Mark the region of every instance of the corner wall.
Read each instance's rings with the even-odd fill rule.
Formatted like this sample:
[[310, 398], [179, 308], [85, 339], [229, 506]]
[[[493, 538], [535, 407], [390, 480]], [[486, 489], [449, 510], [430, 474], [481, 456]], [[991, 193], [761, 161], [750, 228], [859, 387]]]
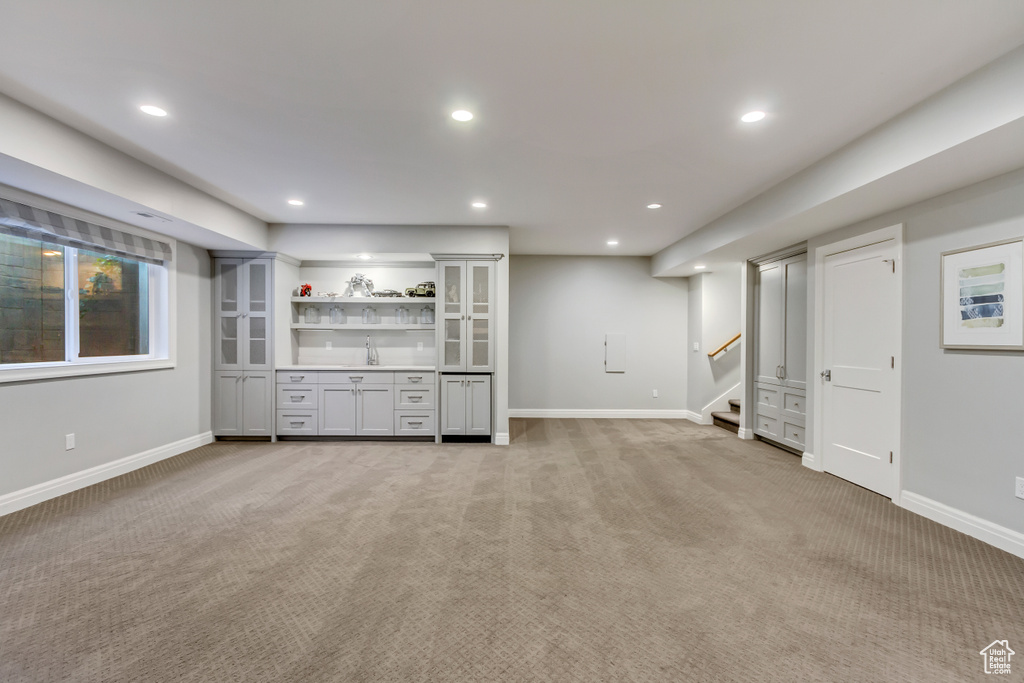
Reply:
[[[658, 279], [650, 277], [650, 259], [641, 257], [513, 256], [510, 260], [510, 369], [509, 403], [513, 416], [682, 417], [686, 407], [687, 281], [681, 278]], [[626, 333], [626, 372], [605, 373], [605, 334]], [[658, 399], [651, 394], [657, 388]]]
[[[903, 338], [902, 465], [904, 506], [915, 509], [906, 499], [939, 504], [935, 509], [981, 528], [996, 526], [1024, 535], [1024, 501], [1014, 497], [1014, 477], [1024, 476], [1024, 422], [1021, 418], [1021, 397], [1024, 384], [1024, 352], [943, 350], [939, 346], [939, 269], [941, 252], [1024, 236], [1024, 169], [816, 237], [808, 242], [809, 253], [820, 246], [899, 223], [904, 224], [904, 301]], [[814, 259], [809, 260], [808, 349], [814, 349]], [[817, 377], [813, 353], [809, 352], [808, 377]], [[808, 383], [808, 405], [812, 405], [818, 382]], [[808, 414], [808, 444], [813, 443], [813, 415]], [[941, 515], [918, 508], [914, 510], [935, 518]], [[1014, 542], [1024, 544], [1024, 536]]]
[[[685, 347], [688, 369], [687, 409], [698, 419], [710, 424], [710, 411], [728, 410], [728, 398], [742, 398], [742, 389], [736, 386], [741, 382], [741, 358], [746, 340], [742, 339], [714, 359], [706, 355], [742, 331], [741, 294], [741, 264], [733, 264], [711, 272], [690, 277], [689, 316], [688, 326], [689, 344]], [[699, 347], [695, 352], [693, 342], [699, 342]]]
[[[211, 285], [210, 258], [206, 251], [178, 241], [176, 256], [177, 360], [174, 369], [135, 372], [5, 384], [0, 386], [0, 514], [19, 508], [11, 494], [94, 468], [101, 468], [124, 458], [189, 439], [191, 444], [177, 452], [201, 445], [209, 436], [211, 425]], [[76, 433], [76, 449], [64, 451], [64, 434]]]

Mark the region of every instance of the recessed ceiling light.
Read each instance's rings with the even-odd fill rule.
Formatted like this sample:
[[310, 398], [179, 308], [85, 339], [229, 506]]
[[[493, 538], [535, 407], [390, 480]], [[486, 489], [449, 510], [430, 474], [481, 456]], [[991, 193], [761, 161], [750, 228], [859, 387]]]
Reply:
[[762, 120], [766, 117], [766, 113], [763, 111], [756, 110], [758, 111], [752, 111], [745, 114], [741, 117], [741, 121], [748, 123], [756, 122]]
[[304, 205], [304, 201], [299, 199], [289, 199], [287, 203], [293, 206], [302, 206]]
[[648, 210], [649, 209], [657, 209], [662, 208], [662, 205], [658, 203], [652, 203], [647, 205]]
[[54, 250], [48, 250], [43, 252], [43, 255], [48, 256], [55, 256], [60, 255], [61, 252]]
[[696, 265], [694, 266], [695, 270], [702, 270], [706, 268], [706, 265]]
[[371, 255], [367, 254], [363, 253], [365, 254], [360, 254], [356, 255], [356, 258], [362, 260], [369, 260], [373, 258]]
[[475, 201], [470, 205], [474, 208], [478, 209], [482, 209], [487, 208], [487, 206], [486, 202], [480, 201]]
[[167, 116], [167, 111], [159, 107], [152, 105], [143, 105], [139, 107], [141, 111], [147, 114], [158, 117], [162, 117]]
[[457, 110], [451, 113], [452, 118], [458, 121], [463, 122], [467, 122], [473, 119], [474, 117], [473, 113], [467, 110]]
[[618, 240], [610, 240], [606, 242], [608, 246], [616, 246], [619, 244]]

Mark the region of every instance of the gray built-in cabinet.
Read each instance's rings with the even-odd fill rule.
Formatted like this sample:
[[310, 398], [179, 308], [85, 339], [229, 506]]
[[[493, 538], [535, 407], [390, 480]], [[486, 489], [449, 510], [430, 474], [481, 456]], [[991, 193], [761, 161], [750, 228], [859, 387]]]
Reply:
[[272, 408], [273, 404], [272, 299], [273, 260], [268, 258], [215, 258], [214, 263], [214, 292], [215, 302], [214, 338], [213, 435], [218, 436], [273, 436]]
[[495, 347], [495, 260], [439, 260], [437, 264], [438, 368], [440, 372], [440, 436], [486, 436], [491, 434], [491, 374], [494, 370]]
[[804, 450], [806, 417], [806, 359], [807, 259], [805, 253], [759, 265], [756, 286], [754, 421], [754, 434], [800, 451]]

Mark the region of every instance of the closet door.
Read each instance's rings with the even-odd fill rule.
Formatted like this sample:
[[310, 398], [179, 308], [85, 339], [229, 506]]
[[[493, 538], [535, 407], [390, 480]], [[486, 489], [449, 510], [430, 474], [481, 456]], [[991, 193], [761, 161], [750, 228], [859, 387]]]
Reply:
[[784, 329], [783, 324], [785, 313], [784, 286], [784, 270], [781, 263], [777, 262], [760, 266], [758, 275], [757, 298], [756, 338], [757, 342], [755, 381], [762, 384], [781, 385], [782, 368], [784, 353]]

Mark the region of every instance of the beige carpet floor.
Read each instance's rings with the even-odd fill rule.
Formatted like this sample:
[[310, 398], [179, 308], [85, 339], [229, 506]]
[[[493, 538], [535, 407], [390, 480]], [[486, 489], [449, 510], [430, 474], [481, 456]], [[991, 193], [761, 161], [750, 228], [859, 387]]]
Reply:
[[1006, 639], [1019, 654], [1008, 680], [1024, 680], [1024, 561], [896, 507], [873, 493], [803, 467], [792, 454], [685, 421], [514, 420], [511, 447], [386, 443], [217, 443], [0, 519], [0, 681], [459, 681], [985, 681], [980, 650], [995, 639]]

